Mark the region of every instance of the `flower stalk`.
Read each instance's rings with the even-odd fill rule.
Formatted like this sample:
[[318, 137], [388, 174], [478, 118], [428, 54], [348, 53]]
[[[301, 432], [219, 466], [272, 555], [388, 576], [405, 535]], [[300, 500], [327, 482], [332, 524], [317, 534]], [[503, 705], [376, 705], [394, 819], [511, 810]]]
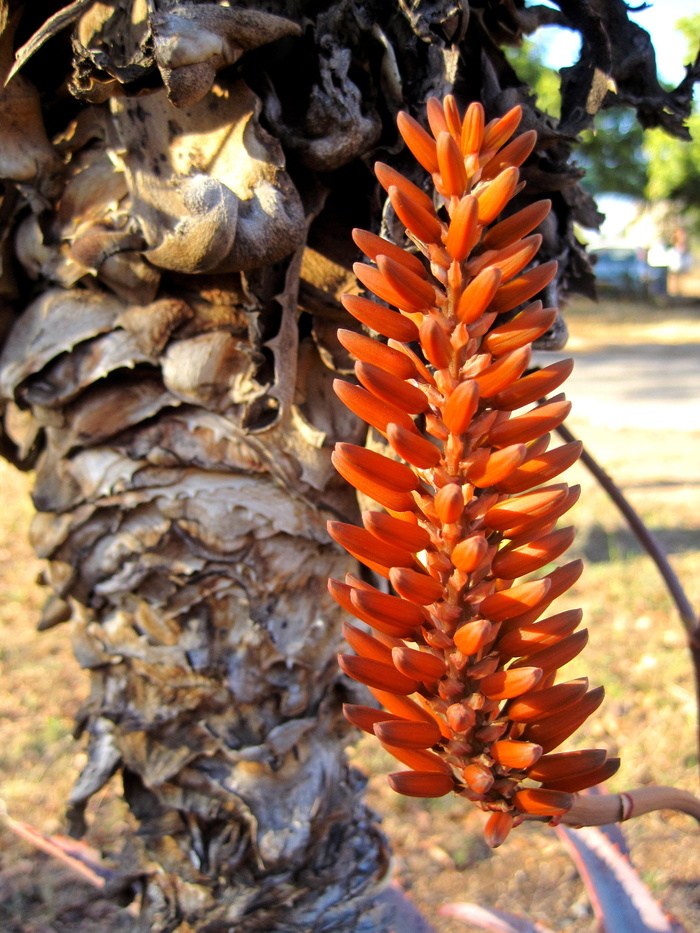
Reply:
[[387, 341], [341, 329], [338, 339], [354, 355], [357, 384], [336, 380], [335, 391], [347, 406], [386, 439], [387, 454], [342, 442], [332, 454], [336, 469], [355, 488], [383, 508], [363, 512], [363, 527], [330, 521], [329, 534], [353, 556], [391, 584], [391, 594], [352, 575], [328, 583], [334, 599], [373, 633], [346, 622], [345, 635], [355, 654], [340, 655], [340, 665], [347, 675], [367, 685], [383, 709], [346, 704], [347, 719], [376, 738], [407, 768], [388, 776], [393, 789], [409, 796], [434, 797], [453, 792], [472, 801], [488, 814], [484, 835], [491, 846], [501, 845], [513, 825], [527, 818], [559, 819], [573, 807], [576, 793], [612, 776], [620, 762], [600, 749], [554, 752], [602, 703], [603, 687], [589, 689], [586, 677], [557, 684], [558, 670], [581, 652], [588, 638], [578, 609], [546, 614], [551, 604], [579, 579], [582, 562], [572, 560], [533, 578], [564, 555], [573, 540], [573, 529], [556, 525], [578, 498], [579, 489], [554, 480], [578, 458], [582, 446], [576, 442], [549, 449], [551, 435], [571, 410], [563, 395], [537, 402], [560, 387], [573, 367], [570, 359], [528, 373], [532, 342], [552, 327], [557, 311], [530, 302], [555, 276], [556, 262], [532, 265], [542, 238], [533, 232], [549, 212], [550, 202], [540, 201], [499, 219], [522, 187], [518, 168], [533, 150], [537, 136], [531, 130], [511, 139], [520, 121], [520, 107], [485, 125], [483, 106], [474, 102], [461, 118], [454, 97], [429, 100], [427, 110], [430, 133], [403, 112], [397, 126], [411, 152], [432, 177], [435, 199], [391, 168], [379, 163], [375, 172], [416, 251], [408, 251], [366, 231], [354, 231], [355, 242], [371, 262], [355, 264], [356, 275], [365, 288], [392, 308], [359, 296], [345, 296], [344, 306], [356, 319]]

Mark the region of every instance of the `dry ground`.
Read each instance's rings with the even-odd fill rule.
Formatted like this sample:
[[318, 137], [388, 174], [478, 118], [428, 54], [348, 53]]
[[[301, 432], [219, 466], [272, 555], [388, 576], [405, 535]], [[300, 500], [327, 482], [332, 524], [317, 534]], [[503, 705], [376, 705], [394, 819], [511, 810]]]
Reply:
[[[583, 483], [584, 492], [574, 518], [580, 529], [576, 547], [588, 560], [584, 578], [560, 603], [583, 606], [592, 639], [582, 658], [570, 664], [570, 676], [588, 673], [593, 683], [605, 682], [608, 700], [576, 738], [576, 747], [606, 746], [623, 757], [623, 766], [611, 784], [612, 791], [649, 783], [672, 784], [697, 792], [696, 714], [690, 665], [679, 621], [654, 567], [641, 551], [604, 494], [579, 466], [569, 480]], [[82, 752], [71, 737], [72, 719], [86, 691], [86, 680], [71, 655], [64, 626], [37, 636], [35, 628], [44, 595], [34, 581], [40, 568], [25, 539], [30, 516], [29, 479], [2, 465], [3, 511], [0, 520], [0, 711], [0, 792], [11, 815], [50, 832], [60, 831], [62, 805], [82, 761]], [[384, 774], [395, 767], [368, 738], [352, 752], [356, 764], [370, 775], [368, 795], [395, 847], [397, 876], [440, 933], [470, 933], [466, 924], [438, 916], [441, 904], [462, 899], [529, 915], [563, 933], [592, 933], [595, 926], [588, 899], [571, 863], [550, 828], [530, 825], [515, 831], [503, 848], [491, 853], [481, 839], [482, 816], [462, 800], [422, 801], [398, 797], [387, 788]], [[569, 425], [619, 483], [664, 545], [695, 606], [700, 605], [700, 422], [668, 432], [658, 423], [648, 428], [611, 429], [574, 416]], [[91, 889], [14, 837], [6, 828], [0, 828], [0, 932], [8, 933], [113, 933], [132, 929], [130, 917], [95, 897]], [[688, 817], [667, 813], [647, 815], [625, 827], [635, 864], [657, 897], [692, 931], [700, 930], [700, 831]], [[681, 347], [700, 342], [700, 307], [659, 309], [614, 302], [572, 307], [567, 314], [575, 351], [588, 352], [611, 345], [660, 343]], [[109, 854], [117, 849], [127, 823], [115, 785], [96, 797], [91, 807], [91, 843]]]

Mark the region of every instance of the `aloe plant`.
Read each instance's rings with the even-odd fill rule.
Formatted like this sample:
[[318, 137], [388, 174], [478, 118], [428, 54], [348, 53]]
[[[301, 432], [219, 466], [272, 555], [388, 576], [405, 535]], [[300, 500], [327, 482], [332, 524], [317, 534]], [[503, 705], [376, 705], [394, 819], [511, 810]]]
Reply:
[[391, 582], [394, 596], [352, 575], [328, 585], [337, 602], [375, 630], [374, 636], [346, 623], [344, 634], [356, 653], [339, 659], [345, 673], [368, 686], [385, 710], [346, 705], [346, 718], [377, 737], [408, 769], [389, 776], [395, 791], [414, 796], [441, 796], [454, 790], [489, 813], [484, 832], [490, 845], [501, 845], [513, 824], [528, 815], [559, 817], [572, 807], [574, 794], [613, 775], [620, 763], [600, 749], [554, 752], [603, 701], [602, 686], [589, 690], [586, 678], [555, 684], [557, 670], [582, 651], [588, 638], [577, 609], [541, 616], [580, 577], [581, 561], [568, 562], [533, 580], [532, 575], [563, 555], [573, 539], [573, 527], [554, 527], [577, 500], [581, 489], [554, 480], [579, 457], [577, 441], [550, 449], [551, 431], [561, 425], [571, 407], [562, 395], [538, 402], [563, 384], [573, 365], [570, 359], [528, 372], [532, 343], [552, 326], [558, 312], [527, 301], [544, 289], [556, 272], [556, 262], [533, 265], [542, 237], [533, 232], [549, 213], [549, 201], [537, 201], [514, 211], [507, 208], [521, 188], [518, 169], [537, 144], [533, 130], [512, 138], [522, 116], [519, 106], [485, 125], [482, 105], [473, 102], [462, 117], [454, 98], [432, 99], [426, 105], [431, 134], [404, 112], [397, 121], [407, 146], [430, 176], [434, 197], [381, 163], [375, 171], [413, 246], [412, 252], [364, 231], [355, 231], [355, 241], [375, 263], [354, 266], [359, 280], [395, 312], [361, 297], [345, 297], [345, 307], [388, 342], [340, 330], [339, 339], [356, 357], [357, 385], [337, 380], [336, 394], [386, 440], [385, 453], [339, 442], [332, 458], [340, 474], [386, 511], [365, 510], [361, 527], [330, 521], [330, 535], [370, 569]]
[[393, 118], [402, 107], [416, 114], [430, 92], [473, 97], [496, 119], [519, 100], [546, 145], [530, 158], [537, 199], [552, 194], [556, 217], [546, 249], [563, 260], [560, 277], [547, 287], [591, 290], [592, 272], [572, 226], [596, 215], [569, 159], [575, 136], [603, 100], [599, 78], [611, 74], [623, 98], [678, 135], [691, 100], [686, 85], [667, 95], [642, 68], [636, 87], [627, 62], [639, 62], [638, 36], [616, 0], [581, 18], [573, 4], [559, 17], [585, 35], [583, 63], [566, 78], [561, 127], [537, 110], [501, 50], [557, 16], [556, 11], [487, 1], [469, 4], [255, 3], [76, 0], [64, 6], [0, 2], [0, 113], [2, 360], [3, 454], [23, 469], [36, 469], [34, 545], [47, 562], [49, 593], [41, 628], [70, 623], [74, 648], [92, 687], [80, 717], [88, 761], [67, 803], [70, 832], [85, 833], [88, 800], [117, 772], [140, 831], [131, 837], [134, 861], [146, 867], [140, 923], [153, 932], [217, 926], [351, 930], [389, 926], [372, 907], [388, 864], [386, 842], [363, 802], [363, 780], [343, 758], [349, 730], [339, 715], [342, 683], [335, 666], [341, 614], [323, 588], [328, 574], [342, 575], [354, 561], [333, 546], [324, 527], [329, 516], [353, 522], [355, 498], [333, 473], [329, 454], [335, 440], [362, 445], [362, 425], [332, 396], [328, 383], [347, 363], [334, 331], [343, 314], [337, 295], [352, 288], [350, 226], [381, 226], [382, 203], [364, 163], [377, 155], [402, 163]]

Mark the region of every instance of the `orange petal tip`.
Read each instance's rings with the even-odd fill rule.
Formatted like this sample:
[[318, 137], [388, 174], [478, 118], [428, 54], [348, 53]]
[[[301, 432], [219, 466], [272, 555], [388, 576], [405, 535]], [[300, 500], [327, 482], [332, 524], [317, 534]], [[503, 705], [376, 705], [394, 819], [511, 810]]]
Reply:
[[521, 812], [536, 816], [556, 816], [567, 812], [573, 804], [573, 796], [565, 792], [540, 789], [528, 789], [517, 791], [513, 798], [513, 803]]
[[485, 841], [490, 848], [496, 848], [503, 844], [508, 836], [513, 825], [514, 819], [512, 814], [508, 812], [494, 811], [489, 816], [486, 822], [484, 830]]
[[388, 782], [394, 791], [406, 796], [430, 798], [444, 796], [454, 790], [454, 781], [449, 775], [435, 772], [408, 771], [410, 772], [398, 772], [388, 775]]

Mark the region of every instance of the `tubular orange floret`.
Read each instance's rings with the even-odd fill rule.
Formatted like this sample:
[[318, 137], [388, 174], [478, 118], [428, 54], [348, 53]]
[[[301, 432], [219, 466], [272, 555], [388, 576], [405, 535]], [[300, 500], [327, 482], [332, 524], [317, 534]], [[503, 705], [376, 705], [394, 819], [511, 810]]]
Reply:
[[439, 242], [442, 231], [442, 225], [434, 212], [426, 210], [420, 203], [409, 197], [402, 191], [394, 186], [390, 186], [388, 193], [392, 205], [397, 215], [408, 231], [423, 243], [434, 243]]
[[519, 179], [519, 170], [513, 166], [505, 169], [491, 182], [475, 192], [478, 200], [478, 219], [480, 224], [485, 225], [491, 223], [501, 212], [513, 196], [517, 187]]
[[415, 603], [393, 595], [383, 593], [375, 589], [369, 590], [353, 589], [351, 593], [351, 602], [354, 608], [359, 609], [367, 618], [374, 619], [379, 616], [391, 623], [404, 627], [408, 632], [412, 632], [424, 622], [424, 616], [422, 611]]
[[447, 725], [455, 732], [462, 733], [470, 731], [475, 724], [476, 720], [476, 712], [470, 707], [462, 703], [454, 703], [449, 706], [445, 712], [445, 717]]
[[452, 551], [451, 558], [455, 567], [465, 573], [470, 573], [480, 567], [488, 553], [489, 545], [485, 537], [481, 535], [476, 535], [469, 538], [464, 539], [457, 544]]
[[428, 399], [422, 390], [375, 365], [360, 361], [355, 364], [355, 372], [360, 383], [375, 396], [388, 404], [396, 406], [409, 414], [417, 414], [426, 410], [429, 405]]
[[418, 256], [412, 254], [383, 238], [364, 230], [356, 228], [352, 231], [353, 239], [362, 252], [375, 262], [379, 254], [389, 257], [419, 277], [427, 280], [425, 269]]
[[410, 568], [413, 563], [413, 557], [410, 552], [398, 547], [380, 541], [363, 528], [341, 522], [329, 521], [327, 524], [329, 533], [334, 540], [361, 560], [365, 557], [373, 563], [381, 565], [387, 568], [403, 567]]
[[583, 629], [560, 640], [546, 648], [542, 648], [515, 662], [510, 666], [509, 670], [515, 670], [521, 667], [535, 665], [541, 668], [545, 673], [559, 669], [578, 655], [587, 643], [589, 635], [587, 629]]
[[363, 387], [352, 384], [336, 378], [333, 383], [334, 392], [348, 408], [365, 421], [379, 430], [382, 434], [386, 434], [387, 424], [394, 423], [399, 424], [408, 430], [413, 430], [413, 421], [405, 411], [393, 405], [381, 400]]
[[344, 621], [343, 626], [343, 634], [347, 643], [351, 646], [358, 656], [365, 658], [369, 658], [387, 664], [392, 664], [391, 648], [368, 633]]
[[493, 363], [476, 376], [474, 380], [478, 386], [481, 398], [491, 398], [508, 389], [523, 373], [529, 364], [531, 356], [531, 346], [525, 346], [498, 357]]
[[483, 166], [481, 178], [484, 182], [496, 176], [507, 166], [513, 166], [517, 167], [523, 164], [535, 147], [537, 140], [537, 133], [532, 129], [521, 134], [505, 146], [491, 159]]
[[418, 650], [405, 647], [394, 647], [391, 652], [394, 666], [406, 676], [419, 681], [429, 683], [437, 680], [446, 673], [446, 665], [445, 661], [433, 654]]
[[551, 208], [551, 200], [542, 200], [529, 205], [495, 225], [484, 236], [481, 246], [483, 250], [499, 250], [509, 246], [532, 231], [546, 218]]
[[526, 770], [535, 765], [542, 755], [542, 749], [538, 744], [507, 739], [494, 742], [490, 750], [491, 756], [497, 764], [509, 769]]
[[485, 825], [484, 832], [485, 840], [491, 848], [496, 848], [504, 843], [512, 828], [514, 818], [510, 812], [502, 811], [495, 811], [490, 813]]
[[421, 346], [428, 361], [437, 369], [446, 368], [450, 363], [452, 356], [452, 348], [449, 335], [444, 326], [434, 316], [428, 316], [422, 321], [419, 330]]
[[418, 487], [419, 481], [411, 469], [405, 465], [378, 452], [358, 445], [341, 442], [337, 444], [334, 453], [337, 459], [354, 466], [357, 472], [362, 474], [371, 479], [375, 479], [404, 492], [409, 492]]
[[582, 445], [580, 441], [574, 441], [525, 461], [508, 476], [498, 482], [499, 488], [504, 492], [514, 494], [544, 483], [559, 475], [575, 463], [580, 456]]
[[587, 749], [582, 750], [551, 754], [540, 758], [536, 764], [529, 771], [528, 775], [531, 779], [542, 783], [576, 777], [594, 770], [603, 765], [607, 757], [607, 752], [603, 749]]
[[395, 589], [403, 598], [414, 602], [420, 605], [428, 605], [436, 601], [443, 593], [443, 586], [436, 580], [426, 574], [404, 567], [397, 566], [392, 567], [390, 574], [390, 580]]
[[588, 682], [586, 678], [581, 678], [576, 680], [552, 686], [522, 695], [508, 705], [508, 717], [515, 722], [522, 723], [539, 722], [557, 714], [575, 704], [585, 695], [588, 688]]
[[452, 769], [446, 761], [430, 750], [409, 749], [398, 746], [394, 746], [380, 740], [383, 747], [398, 760], [415, 771], [437, 773], [450, 776], [452, 781]]
[[[583, 570], [583, 562], [579, 559], [556, 568], [542, 579], [548, 583], [549, 588], [545, 597], [531, 608], [530, 612], [525, 612], [515, 620], [518, 626], [528, 625], [535, 621], [554, 599], [566, 592], [577, 582]], [[503, 633], [512, 630], [512, 618], [507, 626], [502, 629]]]
[[399, 638], [411, 636], [416, 628], [413, 624], [405, 622], [399, 622], [385, 615], [380, 616], [375, 613], [364, 612], [353, 598], [357, 591], [351, 584], [330, 579], [328, 585], [329, 592], [338, 603], [348, 612], [372, 627], [378, 632], [390, 637]]
[[443, 102], [443, 108], [447, 127], [450, 133], [457, 139], [461, 139], [462, 121], [456, 100], [453, 95], [449, 94], [445, 98]]
[[435, 288], [423, 278], [410, 270], [401, 263], [386, 255], [377, 255], [376, 260], [380, 272], [393, 289], [402, 299], [401, 306], [409, 308], [413, 306], [418, 310], [429, 308], [435, 303], [436, 293]]
[[532, 539], [538, 536], [546, 534], [553, 530], [557, 519], [562, 516], [574, 506], [580, 497], [581, 486], [573, 486], [568, 489], [565, 496], [561, 501], [552, 504], [538, 515], [529, 518], [518, 525], [512, 526], [504, 532], [504, 536], [510, 538], [514, 547], [518, 546], [528, 539]]
[[501, 272], [503, 283], [507, 282], [524, 269], [531, 259], [537, 253], [542, 242], [542, 235], [534, 234], [524, 239], [520, 239], [498, 251], [490, 262], [491, 268], [498, 268]]
[[500, 391], [494, 398], [494, 405], [501, 410], [511, 411], [535, 402], [547, 395], [562, 384], [573, 370], [573, 359], [565, 359], [533, 372]]
[[499, 576], [509, 579], [526, 575], [539, 569], [561, 555], [573, 543], [574, 531], [573, 527], [568, 527], [541, 536], [526, 544], [515, 547], [510, 544], [500, 550], [494, 558], [492, 565], [494, 572]]
[[486, 841], [496, 847], [523, 818], [561, 816], [573, 803], [573, 794], [614, 774], [618, 762], [599, 749], [551, 754], [601, 704], [603, 688], [589, 690], [586, 678], [556, 684], [557, 671], [579, 654], [588, 638], [580, 610], [566, 609], [541, 618], [552, 602], [577, 583], [582, 562], [571, 561], [532, 581], [522, 578], [561, 558], [573, 540], [573, 528], [555, 526], [577, 500], [580, 487], [548, 483], [578, 459], [578, 442], [549, 449], [550, 432], [564, 421], [571, 407], [563, 396], [546, 399], [569, 376], [572, 361], [565, 360], [528, 373], [532, 342], [554, 325], [558, 311], [535, 301], [503, 325], [497, 319], [543, 290], [557, 273], [555, 261], [528, 269], [543, 239], [533, 230], [545, 219], [551, 204], [540, 200], [495, 223], [521, 188], [518, 168], [532, 151], [537, 137], [531, 130], [509, 141], [521, 117], [517, 107], [485, 126], [482, 106], [470, 104], [463, 121], [451, 95], [443, 103], [431, 98], [427, 113], [432, 136], [407, 114], [399, 115], [399, 129], [409, 148], [433, 178], [436, 200], [388, 166], [379, 163], [376, 174], [400, 220], [426, 260], [368, 232], [354, 231], [355, 242], [372, 263], [355, 266], [361, 283], [400, 312], [356, 296], [345, 296], [344, 305], [359, 321], [389, 340], [389, 345], [350, 330], [339, 331], [339, 342], [355, 356], [358, 385], [336, 380], [335, 391], [348, 408], [387, 438], [386, 454], [352, 444], [338, 443], [331, 458], [342, 476], [388, 511], [363, 511], [364, 528], [336, 521], [328, 524], [330, 537], [394, 587], [388, 593], [351, 575], [328, 586], [339, 605], [374, 630], [374, 635], [346, 623], [345, 636], [357, 654], [340, 656], [342, 670], [367, 686], [386, 711], [351, 705], [345, 709], [347, 720], [376, 736], [386, 750], [410, 769], [389, 776], [393, 789], [408, 796], [440, 796], [454, 790], [487, 811]]
[[480, 272], [469, 284], [459, 297], [456, 309], [456, 315], [463, 324], [472, 324], [480, 317], [492, 302], [498, 291], [501, 281], [501, 270], [489, 267]]
[[507, 421], [496, 424], [490, 433], [490, 441], [494, 446], [499, 448], [518, 443], [527, 443], [559, 426], [569, 414], [571, 409], [571, 403], [567, 401], [558, 401], [545, 404], [533, 410], [516, 416]]
[[514, 802], [517, 809], [524, 813], [536, 816], [556, 816], [564, 813], [571, 808], [573, 801], [571, 794], [559, 791], [527, 788], [519, 791], [514, 795]]
[[445, 243], [445, 247], [449, 255], [455, 260], [459, 262], [463, 261], [477, 242], [480, 229], [478, 225], [478, 202], [475, 197], [468, 195], [460, 199], [452, 214]]
[[528, 667], [513, 671], [498, 671], [484, 677], [480, 683], [480, 690], [487, 698], [495, 700], [505, 700], [520, 696], [530, 690], [538, 683], [542, 676], [542, 669], [535, 667]]
[[450, 432], [455, 435], [460, 435], [467, 430], [477, 409], [479, 401], [479, 386], [475, 380], [467, 380], [460, 383], [450, 396], [444, 406], [443, 413], [443, 421]]
[[506, 588], [483, 599], [480, 604], [479, 610], [482, 615], [494, 622], [501, 622], [516, 616], [531, 609], [540, 603], [547, 595], [551, 586], [551, 581], [545, 578], [540, 580], [530, 581], [511, 587]]
[[465, 503], [462, 488], [458, 483], [448, 483], [439, 490], [434, 498], [434, 502], [435, 510], [442, 524], [452, 524], [458, 521], [463, 512]]
[[440, 726], [439, 722], [433, 714], [423, 708], [411, 698], [394, 694], [377, 688], [370, 688], [370, 693], [392, 714], [399, 718], [420, 721], [436, 722]]
[[344, 295], [341, 300], [344, 306], [357, 320], [386, 337], [395, 339], [401, 342], [410, 342], [418, 339], [418, 329], [414, 322], [404, 317], [395, 311], [358, 296]]
[[473, 153], [478, 153], [481, 147], [483, 141], [485, 122], [484, 109], [480, 102], [474, 102], [469, 105], [463, 121], [461, 135], [461, 148], [463, 155], [467, 156]]
[[441, 179], [445, 194], [449, 197], [461, 197], [465, 190], [467, 183], [467, 177], [463, 158], [458, 146], [450, 132], [446, 131], [440, 133], [437, 138], [437, 155]]
[[367, 685], [392, 692], [401, 695], [408, 695], [414, 693], [418, 689], [419, 683], [401, 673], [391, 664], [369, 658], [350, 655], [339, 655], [338, 659], [340, 667], [349, 677]]
[[505, 634], [499, 641], [498, 648], [502, 655], [515, 657], [528, 655], [565, 637], [573, 632], [582, 619], [582, 612], [578, 609], [572, 609], [557, 614], [547, 619], [528, 626], [523, 626]]
[[449, 130], [444, 107], [438, 99], [434, 97], [430, 97], [426, 102], [426, 112], [431, 132], [436, 140], [442, 132], [449, 133]]
[[360, 705], [350, 704], [343, 704], [343, 714], [349, 723], [374, 736], [374, 724], [393, 720], [398, 721], [398, 717], [386, 711]]
[[420, 722], [394, 719], [377, 721], [373, 730], [377, 737], [388, 744], [393, 746], [414, 749], [427, 749], [439, 743], [442, 739], [442, 735], [436, 723]]
[[550, 329], [556, 320], [558, 313], [555, 308], [543, 309], [540, 301], [534, 303], [515, 316], [512, 320], [488, 332], [482, 342], [482, 349], [495, 355], [500, 355], [504, 353], [531, 343]]
[[[430, 293], [430, 298], [424, 293], [407, 289], [401, 286], [402, 280], [400, 275], [393, 274], [387, 275], [385, 269], [358, 262], [354, 264], [353, 269], [357, 277], [367, 289], [383, 300], [408, 311], [420, 311], [429, 307], [434, 299], [434, 289], [416, 275], [412, 277], [422, 283]], [[397, 262], [390, 267], [395, 274], [396, 267], [402, 268]], [[414, 274], [404, 269], [404, 276], [411, 276]], [[385, 257], [381, 257], [386, 260], [384, 266], [392, 261]]]
[[467, 785], [474, 793], [481, 794], [486, 794], [492, 788], [494, 781], [494, 776], [489, 768], [479, 762], [475, 762], [465, 767], [462, 773], [464, 780]]
[[359, 360], [372, 364], [402, 379], [408, 379], [417, 376], [416, 367], [410, 358], [399, 351], [368, 337], [351, 330], [339, 329], [337, 335], [339, 342]]
[[511, 310], [523, 302], [530, 299], [547, 286], [555, 276], [558, 266], [556, 259], [547, 263], [537, 266], [515, 279], [500, 287], [491, 304], [489, 310], [495, 313], [503, 313]]
[[457, 630], [453, 637], [455, 647], [466, 656], [474, 655], [493, 640], [498, 628], [486, 619], [477, 619], [467, 623]]
[[387, 193], [390, 187], [396, 187], [401, 191], [409, 198], [425, 210], [429, 212], [433, 211], [433, 204], [429, 196], [419, 188], [394, 169], [384, 163], [378, 162], [375, 165], [375, 173], [380, 183]]
[[502, 483], [506, 479], [514, 473], [526, 457], [527, 449], [524, 444], [516, 444], [493, 452], [490, 456], [485, 457], [483, 463], [476, 463], [470, 464], [467, 470], [467, 478], [477, 487], [484, 488]]
[[619, 758], [610, 757], [600, 767], [585, 773], [555, 781], [542, 782], [549, 789], [573, 793], [581, 791], [597, 785], [613, 776], [619, 769], [621, 762]]
[[542, 745], [543, 751], [547, 753], [557, 747], [575, 731], [600, 705], [604, 698], [604, 688], [601, 686], [590, 691], [578, 702], [540, 722], [531, 723], [526, 728], [524, 735], [528, 741], [532, 741]]
[[481, 149], [487, 151], [500, 149], [510, 138], [520, 123], [522, 116], [522, 109], [518, 104], [501, 117], [491, 121], [485, 128]]
[[339, 444], [333, 452], [331, 458], [336, 470], [354, 487], [386, 507], [396, 511], [411, 510], [413, 501], [409, 493], [418, 486], [418, 479], [411, 471], [401, 464], [373, 451], [353, 445]]
[[404, 460], [421, 469], [428, 469], [436, 465], [440, 458], [440, 450], [431, 442], [398, 424], [388, 424], [386, 433], [391, 446]]
[[389, 544], [396, 543], [410, 551], [416, 552], [429, 548], [432, 539], [426, 529], [414, 522], [409, 522], [381, 512], [365, 511], [362, 515], [363, 523], [368, 531], [381, 540]]
[[397, 126], [406, 144], [419, 163], [431, 174], [439, 171], [435, 140], [425, 131], [415, 119], [402, 110], [397, 117]]
[[564, 483], [552, 487], [539, 489], [535, 491], [501, 501], [488, 510], [483, 517], [483, 521], [486, 526], [497, 530], [504, 531], [520, 523], [529, 516], [539, 515], [553, 505], [565, 498], [568, 489]]
[[454, 781], [450, 776], [441, 773], [431, 772], [407, 771], [409, 772], [398, 772], [388, 775], [388, 781], [393, 790], [403, 795], [426, 798], [439, 797], [444, 796], [454, 790], [455, 786]]
[[344, 583], [333, 578], [329, 578], [327, 585], [329, 592], [338, 603], [349, 612], [352, 613], [352, 604], [350, 598], [351, 586]]

